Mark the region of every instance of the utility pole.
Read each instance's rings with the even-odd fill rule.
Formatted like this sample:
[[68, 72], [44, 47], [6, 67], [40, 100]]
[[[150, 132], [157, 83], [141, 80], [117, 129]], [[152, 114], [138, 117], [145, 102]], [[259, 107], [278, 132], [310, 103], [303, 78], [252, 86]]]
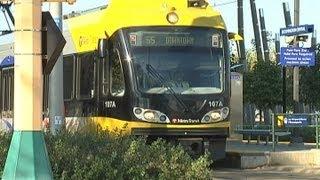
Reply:
[[259, 28], [259, 23], [258, 23], [256, 7], [255, 0], [250, 0], [251, 10], [252, 17], [252, 21], [254, 32], [256, 48], [257, 58], [257, 60], [263, 60], [262, 50], [261, 43], [260, 33]]
[[[285, 22], [286, 27], [292, 26], [291, 16], [290, 13], [289, 4], [287, 3], [283, 3], [283, 10], [284, 14]], [[282, 69], [283, 86], [283, 98], [282, 96], [283, 100], [283, 113], [286, 113], [286, 68], [285, 65]]]
[[239, 0], [237, 1], [238, 3], [238, 34], [244, 39], [241, 41], [239, 41], [240, 51], [240, 63], [243, 64], [243, 68], [246, 73], [247, 69], [247, 61], [245, 53], [245, 48], [244, 27], [243, 9], [243, 0]]
[[[64, 99], [63, 92], [63, 58], [62, 54], [61, 54], [52, 70], [52, 71], [49, 77], [49, 84], [48, 101], [49, 113], [50, 125], [50, 129], [51, 133], [55, 135], [64, 125], [65, 124], [64, 119], [64, 102], [63, 97]], [[62, 3], [60, 2], [50, 2], [49, 5], [50, 12], [54, 20], [61, 31], [63, 30], [62, 23]]]
[[[42, 57], [42, 2], [67, 2], [71, 4], [76, 0], [14, 0], [15, 6], [15, 11], [14, 15], [15, 23], [15, 30], [14, 34], [15, 38], [14, 49], [15, 62], [14, 67], [14, 124], [14, 131], [4, 169], [2, 179], [53, 179], [50, 163], [45, 144], [44, 136], [41, 125], [41, 122], [43, 118], [42, 114], [43, 90]], [[8, 3], [8, 0], [0, 0], [2, 2]]]
[[265, 25], [265, 21], [263, 9], [260, 8], [259, 11], [260, 24], [261, 30], [262, 40], [264, 56], [265, 61], [270, 61], [269, 52], [268, 42], [267, 37], [267, 33]]
[[[294, 111], [295, 113], [299, 113], [300, 112], [299, 103], [299, 67], [297, 66], [294, 67], [293, 82], [293, 93], [294, 107]], [[294, 25], [297, 26], [299, 25], [300, 17], [299, 10], [300, 12], [300, 0], [294, 0]], [[298, 46], [299, 46], [299, 44], [295, 39], [295, 45]]]
[[[293, 73], [293, 93], [294, 109], [294, 113], [299, 113], [301, 112], [300, 108], [299, 99], [299, 81], [300, 77], [299, 72], [299, 68], [298, 66], [294, 66]], [[298, 26], [300, 22], [299, 23], [300, 19], [300, 0], [294, 0], [294, 26]], [[292, 144], [297, 143], [303, 143], [303, 140], [301, 136], [301, 130], [298, 128], [294, 128], [293, 131], [293, 136], [291, 140], [290, 141]], [[294, 46], [299, 47], [299, 42], [298, 42], [296, 37], [295, 36], [294, 45]]]

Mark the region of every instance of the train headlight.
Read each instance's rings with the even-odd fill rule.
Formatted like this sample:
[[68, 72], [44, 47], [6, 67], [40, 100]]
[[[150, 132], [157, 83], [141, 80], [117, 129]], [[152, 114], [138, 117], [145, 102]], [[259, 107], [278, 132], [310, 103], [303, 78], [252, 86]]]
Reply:
[[219, 120], [221, 117], [220, 113], [218, 112], [211, 112], [210, 117], [214, 120]]
[[154, 117], [156, 117], [154, 112], [150, 111], [146, 111], [145, 113], [144, 111], [144, 118], [147, 120], [152, 120], [156, 118]]
[[204, 115], [201, 121], [203, 123], [207, 123], [218, 122], [224, 120], [228, 117], [230, 111], [228, 107], [224, 107], [222, 108], [217, 110], [213, 110], [209, 112]]
[[207, 116], [204, 116], [203, 120], [206, 122], [208, 122], [212, 119], [211, 118], [209, 115], [205, 115]]
[[224, 107], [220, 110], [222, 119], [226, 119], [228, 116], [230, 111], [228, 107]]
[[171, 24], [175, 24], [179, 21], [179, 17], [178, 16], [175, 12], [170, 12], [169, 14], [168, 12], [166, 19], [167, 17], [167, 21]]
[[150, 109], [144, 109], [139, 107], [135, 107], [133, 108], [133, 112], [135, 116], [135, 117], [143, 121], [151, 122], [164, 123], [170, 123], [170, 121], [168, 117], [163, 113], [162, 112]]
[[135, 114], [140, 115], [142, 113], [142, 109], [140, 108], [135, 108], [134, 111]]
[[162, 122], [166, 121], [167, 117], [165, 115], [161, 115], [159, 118], [160, 121]]

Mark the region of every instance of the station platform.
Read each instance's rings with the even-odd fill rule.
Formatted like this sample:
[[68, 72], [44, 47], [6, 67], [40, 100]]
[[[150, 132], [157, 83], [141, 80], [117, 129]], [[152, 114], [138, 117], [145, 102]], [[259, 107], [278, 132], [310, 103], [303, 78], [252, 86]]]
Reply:
[[231, 168], [250, 169], [267, 166], [295, 166], [312, 167], [320, 170], [320, 149], [315, 149], [317, 144], [313, 143], [309, 143], [291, 144], [288, 142], [280, 142], [275, 145], [275, 150], [273, 152], [272, 143], [264, 144], [258, 144], [253, 141], [249, 144], [244, 140], [240, 140], [228, 139], [226, 144], [227, 158], [217, 163], [221, 166]]
[[[251, 140], [251, 142], [247, 144], [247, 140], [228, 139], [227, 142], [226, 147], [226, 151], [229, 152], [248, 153], [246, 152], [258, 153], [271, 152], [273, 151], [272, 146], [272, 141], [269, 141], [268, 145], [263, 142], [264, 143], [259, 143], [258, 144], [256, 140]], [[310, 150], [316, 148], [316, 143], [306, 143], [290, 144], [290, 142], [278, 142], [275, 146], [275, 152], [292, 151]]]

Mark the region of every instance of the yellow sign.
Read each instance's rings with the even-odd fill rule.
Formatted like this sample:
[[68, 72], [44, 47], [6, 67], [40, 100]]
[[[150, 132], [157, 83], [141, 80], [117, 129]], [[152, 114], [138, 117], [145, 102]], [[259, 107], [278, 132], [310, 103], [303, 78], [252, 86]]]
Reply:
[[280, 116], [276, 116], [276, 121], [277, 125], [279, 128], [283, 128], [284, 126], [284, 116], [282, 115], [278, 115]]

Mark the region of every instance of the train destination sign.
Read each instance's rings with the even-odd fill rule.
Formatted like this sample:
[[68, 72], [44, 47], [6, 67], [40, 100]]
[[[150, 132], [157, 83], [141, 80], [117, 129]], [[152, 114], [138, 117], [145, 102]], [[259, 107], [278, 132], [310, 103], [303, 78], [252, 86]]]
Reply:
[[314, 32], [314, 25], [301, 25], [299, 26], [295, 26], [283, 28], [280, 29], [280, 35], [283, 36], [294, 36], [294, 35], [310, 33]]
[[158, 34], [154, 34], [152, 35], [144, 35], [142, 39], [142, 44], [146, 46], [158, 45], [173, 46], [191, 46], [195, 44], [195, 37], [192, 36], [187, 34], [172, 34], [164, 35]]
[[152, 47], [169, 46], [187, 46], [208, 47], [215, 47], [220, 48], [222, 45], [222, 43], [220, 35], [216, 34], [215, 34], [210, 37], [200, 36], [196, 36], [196, 34], [188, 33], [171, 33], [155, 32], [151, 32], [153, 33], [147, 32], [149, 33], [132, 33], [129, 35], [130, 43], [133, 46], [144, 46], [149, 47], [154, 46]]
[[315, 64], [315, 52], [313, 49], [309, 48], [290, 47], [281, 47], [280, 58], [280, 64], [283, 66], [314, 66]]

